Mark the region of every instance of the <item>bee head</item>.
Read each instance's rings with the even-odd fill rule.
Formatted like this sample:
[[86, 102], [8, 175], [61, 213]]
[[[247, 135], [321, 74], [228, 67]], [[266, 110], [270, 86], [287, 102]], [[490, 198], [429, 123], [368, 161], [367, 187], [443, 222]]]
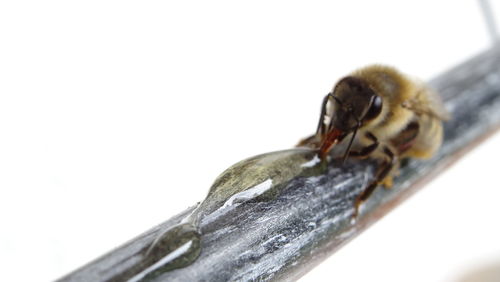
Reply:
[[332, 122], [331, 126], [346, 133], [352, 132], [375, 118], [381, 113], [382, 107], [382, 98], [376, 94], [376, 93], [365, 80], [352, 76], [348, 76], [338, 82], [333, 91], [333, 98], [335, 101], [333, 105]]
[[380, 115], [382, 108], [382, 99], [370, 86], [365, 80], [352, 76], [348, 76], [339, 81], [333, 90], [333, 93], [329, 93], [327, 97], [327, 102], [323, 111], [325, 115], [329, 120], [324, 133], [320, 152], [322, 156], [326, 155], [334, 144], [341, 141], [348, 135], [352, 133], [351, 138], [344, 156], [344, 161], [347, 157], [358, 130], [368, 122]]

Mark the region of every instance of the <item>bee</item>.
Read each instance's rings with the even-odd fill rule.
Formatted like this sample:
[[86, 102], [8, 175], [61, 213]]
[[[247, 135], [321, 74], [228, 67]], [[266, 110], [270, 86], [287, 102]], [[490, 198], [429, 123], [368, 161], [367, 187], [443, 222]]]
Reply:
[[444, 108], [439, 96], [422, 82], [408, 77], [391, 67], [379, 65], [372, 65], [360, 69], [339, 80], [329, 94], [323, 99], [320, 118], [315, 134], [301, 141], [297, 146], [305, 146], [317, 149], [322, 160], [325, 160], [334, 146], [339, 143], [347, 145], [343, 158], [344, 162], [348, 157], [363, 158], [375, 158], [378, 164], [374, 179], [355, 200], [355, 217], [360, 207], [380, 184], [388, 188], [392, 187], [393, 177], [398, 174], [400, 160], [407, 158], [415, 158], [424, 159], [432, 157], [441, 145], [443, 137], [443, 129], [442, 122], [450, 117]]

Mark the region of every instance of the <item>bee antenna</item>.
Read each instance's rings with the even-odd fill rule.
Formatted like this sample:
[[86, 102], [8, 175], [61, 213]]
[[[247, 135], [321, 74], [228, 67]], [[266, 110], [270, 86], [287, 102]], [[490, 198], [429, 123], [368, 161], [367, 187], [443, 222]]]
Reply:
[[346, 163], [345, 162], [348, 156], [352, 145], [356, 135], [361, 123], [360, 123], [359, 119], [355, 128], [351, 138], [349, 142], [348, 146], [343, 157], [342, 163]]
[[[327, 96], [328, 97], [332, 97], [334, 101], [338, 103], [341, 107], [342, 103], [339, 98], [333, 95], [334, 94], [330, 92]], [[333, 126], [333, 122], [331, 120], [328, 128], [329, 131]]]
[[326, 112], [326, 108], [329, 96], [332, 94], [330, 93], [328, 93], [324, 98], [322, 104], [321, 110], [320, 117], [317, 127], [316, 133], [319, 134], [323, 135], [325, 130], [324, 127], [324, 117]]
[[334, 100], [340, 105], [342, 105], [342, 103], [339, 98], [333, 95], [330, 96], [333, 97]]
[[325, 97], [323, 100], [321, 109], [320, 118], [317, 127], [316, 133], [321, 135], [325, 134], [325, 130], [330, 130], [332, 126], [332, 122], [329, 123], [328, 128], [324, 128], [324, 117], [326, 113], [327, 104], [330, 98], [330, 97], [340, 105], [342, 105], [341, 101], [335, 96], [334, 96], [332, 92], [329, 92]]

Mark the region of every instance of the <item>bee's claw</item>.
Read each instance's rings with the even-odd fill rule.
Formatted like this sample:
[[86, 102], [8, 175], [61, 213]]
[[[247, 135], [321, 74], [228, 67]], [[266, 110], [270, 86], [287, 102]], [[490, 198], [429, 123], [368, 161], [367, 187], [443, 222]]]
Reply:
[[363, 202], [360, 198], [357, 198], [354, 205], [354, 211], [352, 216], [352, 220], [355, 221], [357, 219], [360, 212], [360, 209]]

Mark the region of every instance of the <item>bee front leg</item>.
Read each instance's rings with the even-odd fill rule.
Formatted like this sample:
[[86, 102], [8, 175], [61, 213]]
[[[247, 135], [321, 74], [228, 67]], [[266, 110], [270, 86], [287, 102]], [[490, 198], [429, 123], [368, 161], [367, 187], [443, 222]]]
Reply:
[[355, 151], [351, 150], [348, 155], [351, 157], [361, 158], [365, 158], [372, 154], [378, 147], [379, 146], [379, 142], [376, 136], [374, 136], [371, 132], [367, 132], [365, 136], [373, 142], [373, 143], [367, 146], [360, 149], [361, 150]]
[[383, 152], [387, 159], [382, 162], [379, 166], [377, 170], [375, 178], [360, 195], [356, 198], [355, 205], [355, 209], [354, 218], [356, 218], [359, 212], [359, 209], [362, 203], [364, 203], [372, 194], [379, 184], [383, 184], [387, 186], [392, 184], [392, 177], [390, 174], [394, 167], [396, 166], [398, 159], [394, 152], [386, 146], [383, 147]]
[[309, 147], [314, 149], [319, 147], [320, 142], [316, 134], [314, 134], [299, 141], [299, 143], [295, 146], [298, 147]]

